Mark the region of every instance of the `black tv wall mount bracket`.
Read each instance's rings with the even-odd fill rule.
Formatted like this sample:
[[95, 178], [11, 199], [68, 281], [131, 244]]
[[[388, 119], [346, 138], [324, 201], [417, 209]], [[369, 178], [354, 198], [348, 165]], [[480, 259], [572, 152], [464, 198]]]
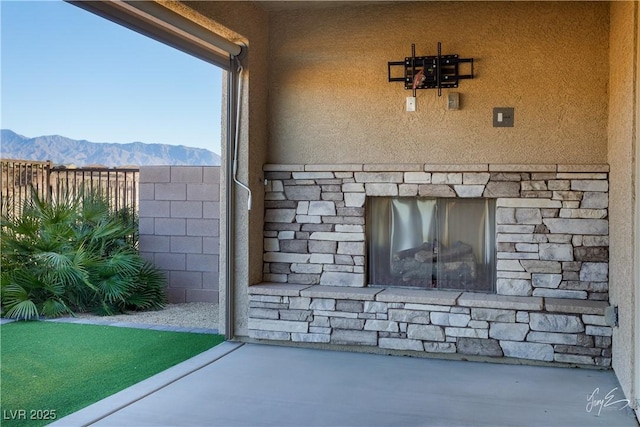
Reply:
[[[409, 89], [413, 91], [413, 97], [416, 97], [416, 89], [438, 89], [438, 96], [442, 96], [442, 88], [458, 88], [460, 80], [467, 79], [471, 79], [474, 77], [473, 58], [460, 58], [457, 54], [449, 55], [441, 55], [441, 42], [438, 42], [437, 46], [438, 56], [415, 56], [415, 44], [411, 44], [411, 57], [405, 57], [405, 61], [388, 62], [388, 82], [404, 82], [405, 89]], [[460, 64], [470, 64], [470, 74], [460, 74]], [[401, 66], [403, 74], [399, 77], [397, 72], [392, 77], [392, 69], [396, 70]]]

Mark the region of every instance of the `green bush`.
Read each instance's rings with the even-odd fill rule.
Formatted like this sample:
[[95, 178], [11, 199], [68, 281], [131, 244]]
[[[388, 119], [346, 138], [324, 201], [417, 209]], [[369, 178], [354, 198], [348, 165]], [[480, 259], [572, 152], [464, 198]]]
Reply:
[[131, 210], [111, 211], [107, 200], [96, 192], [76, 197], [62, 197], [52, 202], [41, 200], [34, 191], [31, 200], [26, 202], [20, 215], [1, 219], [1, 250], [0, 299], [4, 317], [34, 320], [40, 316], [54, 317], [79, 311], [91, 311], [107, 315], [130, 310], [162, 309], [166, 301], [164, 290], [165, 280], [164, 275], [137, 254], [137, 227]]

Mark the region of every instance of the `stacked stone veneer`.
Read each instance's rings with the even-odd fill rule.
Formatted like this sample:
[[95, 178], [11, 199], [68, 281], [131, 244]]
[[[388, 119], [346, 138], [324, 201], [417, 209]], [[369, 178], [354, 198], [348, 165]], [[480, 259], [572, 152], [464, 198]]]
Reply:
[[141, 255], [165, 272], [167, 279], [167, 293], [170, 302], [218, 302], [219, 274], [220, 167], [186, 166], [150, 166], [140, 168], [139, 233], [139, 248]]
[[421, 291], [405, 289], [358, 288], [284, 284], [263, 284], [250, 286], [249, 337], [258, 339], [371, 347], [392, 350], [438, 353], [455, 353], [474, 356], [507, 357], [540, 361], [588, 365], [611, 366], [611, 328], [605, 325], [604, 310], [607, 302], [535, 297], [520, 297], [446, 291]]
[[[610, 365], [611, 328], [604, 324], [604, 311], [608, 298], [608, 165], [427, 165], [265, 165], [265, 171], [264, 284], [250, 287], [249, 333], [252, 338], [372, 346], [388, 349], [509, 357], [581, 364]], [[378, 196], [496, 198], [496, 224], [497, 264], [495, 294], [478, 294], [447, 291], [367, 288], [366, 267], [365, 205], [367, 197]]]

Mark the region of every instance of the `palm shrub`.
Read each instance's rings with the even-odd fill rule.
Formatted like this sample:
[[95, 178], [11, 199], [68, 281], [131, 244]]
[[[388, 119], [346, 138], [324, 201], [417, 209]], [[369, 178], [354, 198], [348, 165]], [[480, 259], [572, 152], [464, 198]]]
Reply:
[[131, 210], [112, 211], [106, 198], [96, 192], [87, 192], [82, 195], [61, 197], [52, 201], [44, 201], [34, 191], [31, 200], [26, 201], [21, 213], [10, 217], [2, 217], [0, 225], [2, 250], [0, 254], [2, 269], [0, 276], [0, 299], [4, 317], [34, 319], [40, 316], [55, 317], [80, 311], [93, 311], [102, 314], [112, 314], [129, 310], [161, 309], [167, 301], [164, 292], [165, 280], [163, 274], [139, 256], [136, 249], [137, 241], [136, 236], [137, 230]]

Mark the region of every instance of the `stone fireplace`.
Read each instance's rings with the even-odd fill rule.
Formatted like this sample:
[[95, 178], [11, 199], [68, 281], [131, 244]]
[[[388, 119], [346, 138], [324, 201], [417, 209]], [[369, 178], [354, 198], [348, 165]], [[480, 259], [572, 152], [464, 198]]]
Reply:
[[250, 287], [249, 334], [254, 339], [367, 346], [393, 351], [453, 353], [475, 356], [508, 357], [561, 363], [610, 366], [611, 327], [605, 324], [604, 311], [608, 304], [608, 165], [437, 165], [419, 164], [379, 165], [266, 165], [263, 283]]

